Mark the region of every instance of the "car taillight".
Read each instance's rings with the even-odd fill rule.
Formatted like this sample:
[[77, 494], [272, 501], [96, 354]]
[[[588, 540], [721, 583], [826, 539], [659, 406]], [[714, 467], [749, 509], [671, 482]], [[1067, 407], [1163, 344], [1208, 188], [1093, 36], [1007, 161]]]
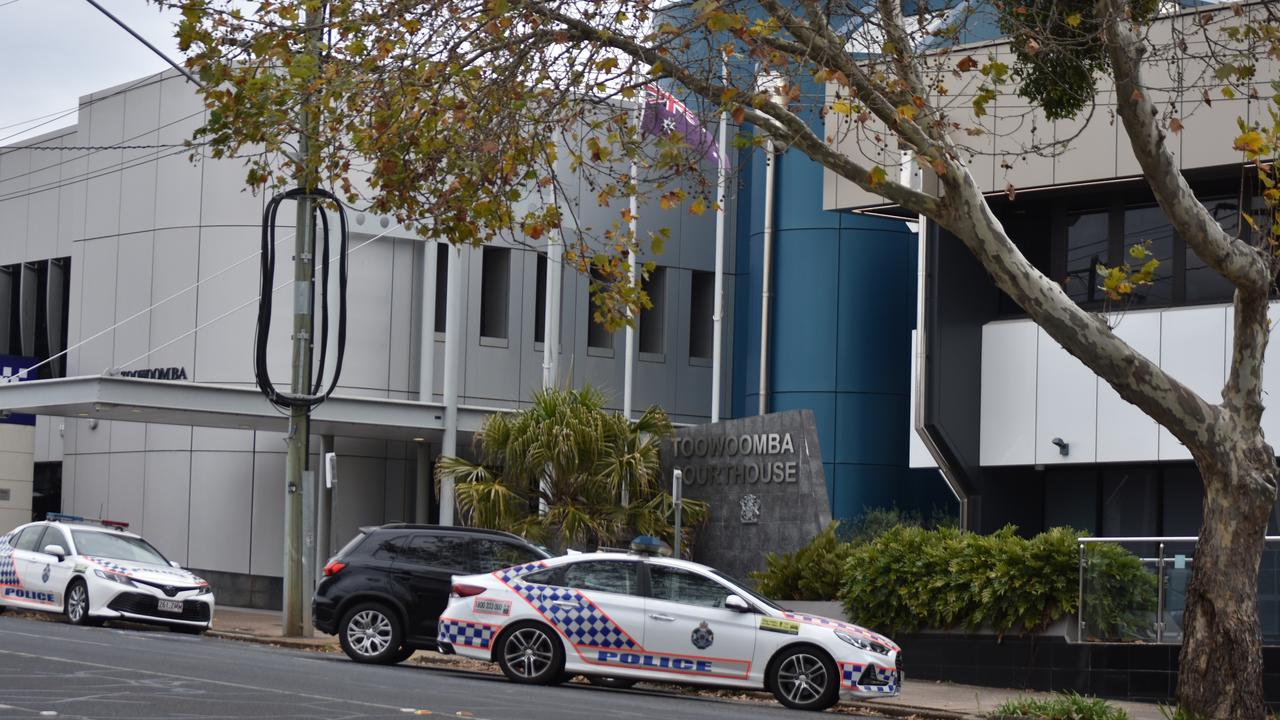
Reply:
[[452, 592], [455, 597], [471, 597], [485, 592], [486, 588], [479, 586], [459, 583], [455, 583], [452, 587]]
[[346, 563], [338, 561], [331, 561], [324, 567], [323, 571], [324, 577], [330, 577], [337, 574], [346, 567]]

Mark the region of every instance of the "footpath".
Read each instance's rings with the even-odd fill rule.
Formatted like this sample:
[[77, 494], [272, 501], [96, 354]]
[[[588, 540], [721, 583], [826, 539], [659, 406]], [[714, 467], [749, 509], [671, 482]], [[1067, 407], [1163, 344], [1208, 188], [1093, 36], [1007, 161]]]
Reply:
[[[984, 717], [1005, 701], [1025, 696], [1042, 697], [1049, 693], [983, 687], [921, 680], [913, 681], [909, 677], [899, 697], [863, 702], [843, 702], [840, 707], [847, 713], [866, 713], [900, 717], [914, 717], [923, 720], [957, 720]], [[280, 612], [219, 606], [216, 611], [211, 636], [315, 651], [341, 652], [336, 636], [319, 635], [311, 638], [283, 638]], [[1160, 708], [1155, 704], [1117, 701], [1112, 703], [1126, 710], [1131, 720], [1163, 720]], [[413, 659], [422, 664], [443, 664], [468, 663], [488, 669], [484, 664], [451, 656], [420, 652]]]

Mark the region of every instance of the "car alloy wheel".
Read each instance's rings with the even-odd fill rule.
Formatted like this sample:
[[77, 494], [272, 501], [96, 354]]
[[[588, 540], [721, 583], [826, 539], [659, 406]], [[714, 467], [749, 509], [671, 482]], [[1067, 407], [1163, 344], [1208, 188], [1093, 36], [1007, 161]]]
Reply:
[[378, 603], [365, 603], [356, 606], [346, 613], [339, 627], [339, 636], [342, 647], [348, 656], [357, 662], [383, 664], [398, 662], [403, 657], [398, 657], [402, 643], [402, 633], [399, 619], [389, 607]]
[[513, 681], [529, 684], [550, 684], [560, 681], [564, 665], [563, 648], [556, 637], [547, 627], [537, 624], [524, 624], [510, 629], [502, 636], [497, 653], [500, 666], [506, 676]]
[[67, 592], [65, 603], [66, 603], [65, 611], [69, 622], [75, 625], [85, 625], [88, 614], [89, 602], [86, 586], [83, 582], [78, 581], [73, 583]]
[[805, 710], [825, 710], [838, 702], [839, 682], [834, 664], [819, 651], [804, 646], [787, 651], [774, 663], [770, 686], [776, 698], [787, 707]]
[[391, 643], [392, 633], [390, 620], [382, 613], [376, 610], [370, 609], [357, 613], [348, 624], [346, 632], [349, 641], [359, 654], [369, 657], [377, 656], [387, 650]]

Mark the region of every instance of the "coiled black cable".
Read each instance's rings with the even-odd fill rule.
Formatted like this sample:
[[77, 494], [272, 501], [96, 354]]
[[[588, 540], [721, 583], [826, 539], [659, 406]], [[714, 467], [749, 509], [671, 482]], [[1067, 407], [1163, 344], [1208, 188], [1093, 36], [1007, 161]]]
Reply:
[[[264, 209], [262, 227], [262, 242], [260, 262], [260, 294], [255, 333], [254, 368], [255, 381], [268, 400], [280, 408], [315, 407], [329, 397], [336, 387], [341, 372], [345, 351], [347, 315], [347, 297], [349, 232], [343, 203], [332, 193], [323, 189], [310, 190], [295, 188], [273, 196]], [[268, 373], [267, 350], [270, 335], [276, 256], [276, 218], [280, 205], [286, 200], [313, 199], [311, 223], [313, 235], [322, 239], [320, 293], [321, 334], [317, 370], [308, 395], [279, 391]], [[329, 333], [330, 226], [328, 216], [320, 203], [328, 199], [337, 209], [339, 225], [337, 346], [334, 361], [334, 368], [327, 388], [323, 388]], [[315, 315], [313, 311], [310, 341], [314, 344], [314, 327]], [[318, 217], [321, 233], [315, 234]]]

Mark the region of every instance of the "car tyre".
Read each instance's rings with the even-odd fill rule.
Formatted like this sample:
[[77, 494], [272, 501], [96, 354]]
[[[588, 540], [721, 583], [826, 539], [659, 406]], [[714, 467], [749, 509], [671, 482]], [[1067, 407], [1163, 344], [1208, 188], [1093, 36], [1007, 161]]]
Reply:
[[398, 616], [391, 608], [381, 603], [368, 602], [358, 604], [347, 611], [339, 623], [338, 632], [340, 643], [345, 653], [356, 662], [374, 664], [389, 664], [398, 662], [404, 658], [394, 659], [402, 650], [403, 629]]
[[508, 679], [518, 683], [536, 685], [546, 685], [557, 684], [565, 680], [564, 669], [565, 660], [563, 646], [555, 632], [544, 624], [530, 622], [515, 625], [502, 632], [496, 645], [496, 654], [499, 666]]
[[64, 613], [70, 624], [80, 626], [94, 626], [102, 624], [100, 620], [89, 616], [90, 601], [86, 583], [81, 579], [77, 578], [71, 582], [66, 591], [64, 598]]
[[775, 657], [768, 670], [767, 685], [778, 701], [788, 708], [801, 710], [822, 711], [834, 706], [839, 701], [840, 679], [837, 667], [828, 654], [813, 646], [800, 646], [787, 649]]
[[589, 675], [587, 678], [588, 682], [592, 685], [600, 687], [618, 689], [626, 689], [635, 685], [639, 681], [631, 678], [612, 677], [608, 676]]

